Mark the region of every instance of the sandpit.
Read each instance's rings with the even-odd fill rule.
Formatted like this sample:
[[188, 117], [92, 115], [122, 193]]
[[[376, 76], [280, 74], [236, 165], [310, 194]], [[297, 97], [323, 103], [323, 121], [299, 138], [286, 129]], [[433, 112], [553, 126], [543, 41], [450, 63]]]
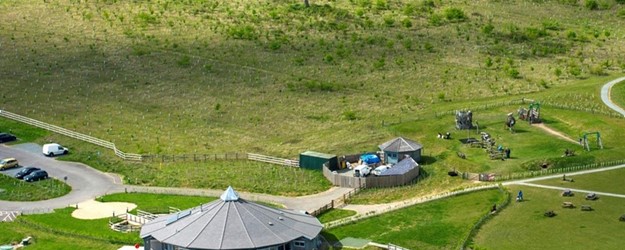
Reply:
[[90, 200], [84, 202], [78, 203], [78, 209], [72, 212], [72, 217], [80, 219], [98, 219], [110, 217], [114, 214], [116, 215], [125, 213], [137, 207], [137, 205], [132, 203], [120, 202], [99, 202], [94, 200]]

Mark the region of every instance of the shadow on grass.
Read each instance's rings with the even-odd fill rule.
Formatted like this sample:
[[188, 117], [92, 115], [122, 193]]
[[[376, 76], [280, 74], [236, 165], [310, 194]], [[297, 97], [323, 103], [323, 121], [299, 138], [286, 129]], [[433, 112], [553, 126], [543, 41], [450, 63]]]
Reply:
[[325, 242], [329, 245], [329, 249], [342, 249], [342, 244], [340, 243], [340, 239], [339, 239], [333, 234], [332, 234], [325, 230], [324, 229], [321, 233], [321, 234], [325, 240]]
[[427, 165], [435, 163], [437, 161], [436, 157], [430, 156], [421, 156], [421, 161], [420, 159], [419, 164]]

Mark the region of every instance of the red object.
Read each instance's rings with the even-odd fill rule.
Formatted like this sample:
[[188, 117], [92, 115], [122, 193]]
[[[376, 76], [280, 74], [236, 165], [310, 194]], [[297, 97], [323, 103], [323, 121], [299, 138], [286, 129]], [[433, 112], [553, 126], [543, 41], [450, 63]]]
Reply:
[[134, 245], [135, 249], [139, 249], [140, 245], [141, 244], [137, 243]]

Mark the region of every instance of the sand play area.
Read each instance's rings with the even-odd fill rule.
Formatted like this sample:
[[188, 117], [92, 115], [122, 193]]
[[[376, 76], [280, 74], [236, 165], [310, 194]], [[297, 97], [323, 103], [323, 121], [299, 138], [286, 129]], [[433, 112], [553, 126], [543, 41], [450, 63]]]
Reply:
[[109, 217], [113, 216], [113, 214], [117, 215], [126, 213], [128, 211], [132, 210], [138, 206], [132, 203], [120, 202], [101, 202], [93, 200], [82, 202], [77, 204], [78, 208], [74, 212], [73, 210], [72, 216], [79, 219], [97, 219]]

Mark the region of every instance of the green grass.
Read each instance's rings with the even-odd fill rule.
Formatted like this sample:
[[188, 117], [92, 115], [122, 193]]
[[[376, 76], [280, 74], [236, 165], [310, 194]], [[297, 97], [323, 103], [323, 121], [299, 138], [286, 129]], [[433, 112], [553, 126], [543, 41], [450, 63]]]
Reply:
[[[474, 244], [484, 249], [581, 249], [585, 248], [608, 249], [619, 249], [625, 242], [622, 237], [615, 237], [615, 232], [621, 232], [625, 224], [617, 220], [624, 212], [625, 200], [620, 198], [602, 197], [595, 201], [585, 201], [583, 195], [577, 195], [573, 197], [560, 197], [560, 191], [535, 188], [523, 186], [514, 186], [510, 188], [514, 193], [519, 189], [523, 190], [525, 201], [521, 203], [512, 203], [504, 210], [483, 226], [474, 239]], [[576, 205], [576, 209], [568, 209], [560, 207], [563, 201], [569, 201]], [[579, 207], [583, 204], [589, 204], [596, 210], [584, 213]], [[558, 214], [552, 218], [548, 218], [542, 215], [546, 210], [553, 210]]]
[[[625, 169], [619, 169], [596, 173], [572, 176], [567, 176], [566, 179], [573, 179], [575, 182], [564, 181], [560, 178], [551, 179], [533, 182], [533, 183], [554, 186], [587, 190], [620, 194], [625, 194], [625, 188], [622, 186], [617, 184], [622, 176], [625, 176]], [[586, 194], [576, 194], [582, 196]]]
[[620, 82], [613, 86], [610, 93], [611, 95], [610, 97], [612, 101], [613, 102], [622, 108], [625, 107], [625, 82]]
[[[218, 152], [245, 151], [291, 156], [308, 149], [341, 153], [358, 152], [372, 147], [371, 141], [389, 139], [380, 122], [421, 116], [424, 111], [453, 106], [468, 100], [548, 93], [554, 96], [564, 89], [576, 89], [577, 80], [620, 72], [625, 67], [620, 56], [625, 48], [617, 41], [624, 33], [617, 14], [623, 7], [607, 0], [607, 8], [591, 10], [555, 1], [513, 2], [448, 1], [425, 5], [405, 0], [378, 5], [370, 1], [316, 1], [310, 9], [301, 4], [270, 1], [230, 1], [218, 4], [204, 1], [183, 4], [178, 1], [107, 2], [89, 3], [70, 1], [30, 1], [2, 1], [0, 39], [3, 46], [0, 63], [4, 86], [12, 91], [3, 94], [2, 108], [115, 142], [125, 151], [141, 153]], [[584, 103], [596, 93], [579, 92]], [[564, 102], [568, 96], [555, 99]]]
[[84, 238], [88, 240], [111, 242], [117, 244], [127, 244], [131, 245], [140, 241], [139, 232], [122, 233], [111, 230], [108, 224], [109, 218], [86, 220], [72, 218], [71, 213], [76, 209], [72, 208], [56, 209], [55, 212], [50, 214], [30, 215], [22, 216], [17, 219], [23, 223], [35, 228], [39, 228], [43, 231], [61, 235], [73, 236], [77, 238]]
[[17, 243], [28, 236], [32, 237], [32, 244], [28, 246], [28, 249], [35, 250], [64, 249], [62, 250], [85, 249], [91, 249], [114, 250], [118, 249], [123, 244], [114, 244], [110, 243], [106, 240], [98, 240], [88, 239], [81, 237], [77, 237], [72, 234], [61, 234], [49, 228], [43, 228], [35, 224], [27, 222], [19, 218], [18, 220], [11, 223], [0, 223], [0, 229], [3, 233], [0, 236], [0, 244]]
[[136, 204], [138, 209], [154, 213], [159, 212], [168, 211], [168, 207], [174, 207], [183, 210], [189, 208], [198, 206], [201, 204], [208, 203], [218, 198], [214, 197], [191, 196], [177, 195], [168, 195], [144, 193], [119, 193], [115, 194], [111, 194], [100, 197], [97, 200], [101, 202], [127, 202]]
[[35, 201], [51, 199], [65, 195], [71, 191], [71, 187], [63, 182], [52, 178], [33, 182], [28, 182], [4, 175], [0, 173], [0, 189], [5, 190], [0, 193], [0, 200], [15, 201]]
[[456, 249], [476, 221], [487, 212], [492, 205], [502, 201], [503, 196], [499, 190], [494, 189], [461, 195], [416, 205], [396, 211], [387, 213], [343, 226], [324, 231], [324, 236], [331, 241], [339, 240], [348, 237], [362, 238], [369, 239], [377, 243], [391, 243], [411, 249]]
[[356, 213], [355, 211], [342, 209], [334, 209], [334, 208], [324, 212], [317, 216], [317, 217], [321, 223], [326, 223], [328, 222], [337, 220], [355, 215]]
[[51, 133], [49, 131], [35, 127], [27, 125], [23, 123], [8, 119], [2, 118], [0, 120], [0, 132], [7, 132], [13, 134], [17, 137], [17, 142], [11, 142], [11, 144], [19, 143], [32, 142], [45, 137]]

